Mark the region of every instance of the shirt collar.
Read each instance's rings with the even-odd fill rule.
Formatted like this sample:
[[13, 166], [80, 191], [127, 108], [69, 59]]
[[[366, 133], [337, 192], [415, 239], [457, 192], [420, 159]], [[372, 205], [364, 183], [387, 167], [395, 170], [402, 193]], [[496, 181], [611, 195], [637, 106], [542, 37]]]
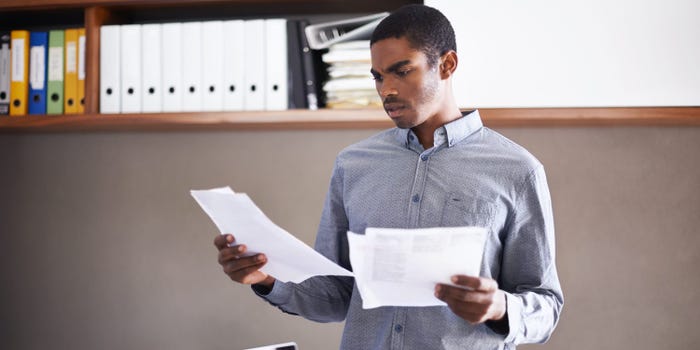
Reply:
[[[450, 122], [435, 130], [434, 137], [434, 148], [446, 142], [448, 147], [452, 147], [483, 127], [483, 124], [478, 110], [462, 111], [462, 117]], [[411, 145], [419, 145], [418, 140], [411, 129], [398, 129], [397, 140], [406, 146], [411, 149]]]

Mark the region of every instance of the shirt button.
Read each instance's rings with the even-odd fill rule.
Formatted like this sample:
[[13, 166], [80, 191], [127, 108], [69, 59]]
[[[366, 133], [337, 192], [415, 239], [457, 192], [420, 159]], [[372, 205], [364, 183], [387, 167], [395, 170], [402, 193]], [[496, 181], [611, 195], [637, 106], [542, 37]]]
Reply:
[[425, 161], [430, 157], [427, 155], [422, 155], [421, 158], [424, 162]]
[[399, 333], [402, 332], [403, 327], [399, 324], [396, 324], [394, 328], [395, 332]]
[[419, 202], [420, 198], [420, 196], [416, 194], [416, 196], [415, 194], [412, 198], [412, 201], [416, 203]]

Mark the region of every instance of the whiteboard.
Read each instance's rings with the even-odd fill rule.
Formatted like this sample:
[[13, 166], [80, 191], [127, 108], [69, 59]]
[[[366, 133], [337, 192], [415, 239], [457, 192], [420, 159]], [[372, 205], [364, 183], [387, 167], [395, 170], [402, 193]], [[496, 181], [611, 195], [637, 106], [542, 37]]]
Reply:
[[700, 106], [700, 0], [505, 0], [497, 1], [475, 0], [425, 0], [426, 5], [437, 8], [447, 16], [455, 29], [459, 62], [453, 86], [459, 107], [609, 107], [632, 106]]

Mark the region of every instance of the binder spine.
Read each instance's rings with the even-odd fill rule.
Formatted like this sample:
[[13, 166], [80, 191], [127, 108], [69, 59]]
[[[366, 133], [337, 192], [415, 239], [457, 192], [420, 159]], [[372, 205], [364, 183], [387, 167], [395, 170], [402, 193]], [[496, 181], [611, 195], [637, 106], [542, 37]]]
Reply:
[[85, 69], [86, 47], [86, 41], [85, 28], [79, 28], [78, 31], [78, 75], [77, 98], [77, 113], [84, 114], [85, 108]]
[[121, 89], [120, 80], [120, 29], [118, 25], [107, 25], [101, 27], [100, 48], [100, 113], [120, 113], [120, 93]]
[[10, 43], [11, 45], [10, 32], [0, 32], [0, 115], [9, 115], [10, 97], [10, 80], [11, 58]]
[[288, 70], [287, 79], [287, 83], [289, 87], [288, 92], [288, 109], [304, 109], [308, 107], [306, 102], [304, 74], [303, 70], [301, 40], [298, 20], [287, 20], [287, 27]]
[[78, 29], [66, 29], [65, 34], [64, 65], [64, 114], [77, 114], [78, 112], [78, 58]]
[[120, 60], [121, 66], [120, 72], [121, 84], [121, 113], [140, 113], [142, 108], [141, 103], [141, 79], [142, 74], [141, 69], [141, 25], [137, 24], [121, 25], [120, 41], [121, 56]]
[[182, 23], [164, 23], [161, 28], [162, 34], [161, 38], [162, 42], [161, 50], [162, 82], [163, 97], [162, 108], [164, 112], [182, 112], [182, 95], [183, 91], [182, 74], [182, 42], [181, 38], [182, 32]]
[[266, 62], [265, 67], [266, 72], [265, 91], [265, 110], [286, 110], [288, 107], [288, 67], [287, 28], [285, 19], [267, 19], [265, 22], [265, 53], [264, 57]]
[[49, 32], [47, 76], [47, 114], [63, 114], [64, 100], [64, 54], [65, 36], [63, 30], [53, 30]]
[[28, 96], [29, 41], [29, 32], [22, 30], [11, 31], [11, 73], [10, 94], [11, 98], [10, 111], [10, 116], [23, 116], [27, 114], [28, 110], [27, 100]]
[[224, 23], [223, 59], [225, 63], [223, 67], [224, 84], [223, 88], [224, 110], [229, 111], [239, 111], [244, 109], [245, 84], [244, 79], [246, 68], [244, 61], [245, 53], [243, 42], [245, 41], [245, 25], [243, 20], [231, 20]]
[[28, 111], [30, 115], [42, 114], [46, 114], [46, 90], [47, 86], [46, 77], [46, 72], [48, 45], [48, 32], [30, 32], [30, 57], [29, 80], [29, 100]]
[[304, 86], [307, 108], [314, 110], [318, 109], [318, 87], [316, 71], [316, 59], [314, 53], [310, 47], [305, 32], [305, 28], [310, 24], [305, 20], [299, 21], [300, 41], [303, 67], [304, 81]]
[[162, 99], [163, 95], [162, 82], [161, 29], [161, 24], [144, 24], [141, 28], [142, 39], [141, 44], [142, 59], [141, 63], [143, 76], [141, 89], [142, 95], [142, 112], [147, 113], [162, 112]]
[[202, 36], [201, 41], [202, 63], [202, 101], [201, 110], [206, 111], [223, 111], [223, 68], [224, 64], [223, 55], [223, 44], [224, 40], [223, 33], [223, 21], [208, 21], [202, 23]]

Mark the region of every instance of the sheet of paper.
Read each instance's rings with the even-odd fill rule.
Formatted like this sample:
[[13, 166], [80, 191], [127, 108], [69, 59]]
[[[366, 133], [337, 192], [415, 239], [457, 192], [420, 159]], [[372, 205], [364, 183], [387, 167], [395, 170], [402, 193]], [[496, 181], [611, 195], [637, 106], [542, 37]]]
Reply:
[[451, 284], [450, 277], [456, 274], [461, 274], [475, 276], [479, 275], [486, 234], [486, 229], [478, 227], [452, 227], [448, 228], [404, 229], [367, 228], [364, 235], [348, 232], [350, 258], [357, 286], [362, 297], [364, 310], [384, 306], [433, 306], [446, 304], [434, 296], [434, 288], [437, 283]]
[[229, 187], [206, 190], [192, 190], [191, 194], [212, 220], [222, 234], [227, 233], [233, 234], [237, 242], [247, 244], [249, 254], [264, 253], [268, 259], [268, 263], [260, 270], [284, 282], [290, 281], [297, 283], [316, 275], [332, 275], [353, 276], [351, 272], [339, 266], [314, 250], [303, 242], [275, 224], [260, 210], [246, 194], [235, 193]]

